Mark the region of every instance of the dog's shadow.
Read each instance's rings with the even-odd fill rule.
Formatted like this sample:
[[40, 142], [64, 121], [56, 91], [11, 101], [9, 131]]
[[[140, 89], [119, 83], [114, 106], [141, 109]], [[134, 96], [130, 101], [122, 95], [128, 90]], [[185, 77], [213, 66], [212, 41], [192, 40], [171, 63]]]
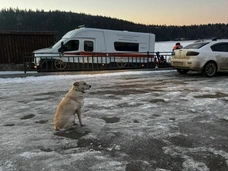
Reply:
[[88, 128], [84, 127], [77, 126], [75, 127], [74, 127], [68, 130], [62, 131], [56, 131], [54, 134], [54, 135], [67, 138], [74, 139], [79, 139], [84, 136], [90, 133], [90, 130]]

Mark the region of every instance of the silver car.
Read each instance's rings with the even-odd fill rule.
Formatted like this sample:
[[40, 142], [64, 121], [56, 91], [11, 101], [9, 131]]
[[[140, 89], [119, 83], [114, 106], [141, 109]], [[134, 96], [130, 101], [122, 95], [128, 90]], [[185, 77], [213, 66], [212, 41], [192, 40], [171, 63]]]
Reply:
[[220, 40], [214, 39], [212, 40], [207, 40], [197, 41], [180, 49], [174, 51], [173, 54], [171, 61], [171, 65], [181, 74], [185, 74], [189, 71], [195, 71], [202, 72], [203, 75], [210, 77], [215, 76], [217, 72], [228, 71], [228, 39], [222, 39]]

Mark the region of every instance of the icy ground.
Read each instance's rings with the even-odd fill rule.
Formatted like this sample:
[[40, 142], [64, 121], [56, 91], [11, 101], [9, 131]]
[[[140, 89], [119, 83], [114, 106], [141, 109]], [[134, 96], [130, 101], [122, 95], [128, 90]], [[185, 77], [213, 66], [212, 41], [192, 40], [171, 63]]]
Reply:
[[[228, 79], [227, 74], [222, 74], [216, 77], [210, 78], [203, 77], [196, 73], [191, 73], [184, 76], [172, 71], [134, 71], [110, 73], [70, 75], [45, 76], [20, 78], [0, 78], [0, 137], [0, 171], [118, 171], [182, 171], [228, 171]], [[70, 88], [73, 82], [83, 80], [92, 85], [92, 89], [85, 94], [85, 103], [83, 115], [83, 121], [86, 126], [82, 127], [78, 126], [73, 130], [65, 132], [57, 132], [53, 130], [53, 118], [57, 105]]]

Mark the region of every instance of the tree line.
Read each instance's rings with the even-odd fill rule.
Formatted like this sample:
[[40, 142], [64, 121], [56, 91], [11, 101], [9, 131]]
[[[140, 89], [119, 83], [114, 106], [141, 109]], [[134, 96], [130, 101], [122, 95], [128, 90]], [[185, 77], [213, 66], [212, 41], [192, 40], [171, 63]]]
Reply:
[[118, 30], [125, 30], [130, 31], [141, 32], [154, 33], [156, 36], [156, 41], [184, 40], [191, 40], [217, 38], [228, 38], [228, 23], [222, 23], [201, 25], [179, 26], [153, 25], [149, 25], [141, 24], [115, 18], [101, 16], [97, 16], [80, 13], [69, 12], [59, 11], [53, 11], [35, 10], [37, 11], [29, 10], [23, 10], [10, 8], [8, 9], [0, 9], [0, 31], [50, 31], [56, 33], [56, 40], [58, 40], [68, 31], [76, 28], [80, 25], [85, 25], [85, 27]]

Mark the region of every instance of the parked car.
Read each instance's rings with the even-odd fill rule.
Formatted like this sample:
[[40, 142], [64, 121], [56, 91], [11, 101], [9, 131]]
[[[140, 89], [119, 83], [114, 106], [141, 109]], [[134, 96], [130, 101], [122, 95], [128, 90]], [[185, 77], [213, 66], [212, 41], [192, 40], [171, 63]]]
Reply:
[[212, 40], [205, 40], [197, 41], [193, 43], [182, 48], [183, 49], [174, 50], [173, 55], [171, 61], [171, 65], [181, 74], [185, 74], [189, 71], [196, 71], [200, 72], [204, 75], [210, 77], [215, 76], [217, 72], [228, 71], [228, 39], [222, 39], [220, 40], [214, 39]]

